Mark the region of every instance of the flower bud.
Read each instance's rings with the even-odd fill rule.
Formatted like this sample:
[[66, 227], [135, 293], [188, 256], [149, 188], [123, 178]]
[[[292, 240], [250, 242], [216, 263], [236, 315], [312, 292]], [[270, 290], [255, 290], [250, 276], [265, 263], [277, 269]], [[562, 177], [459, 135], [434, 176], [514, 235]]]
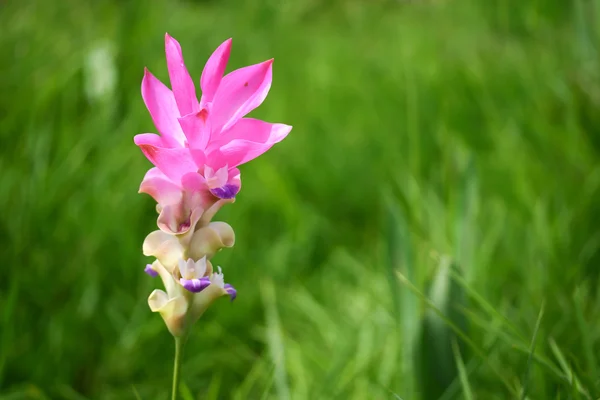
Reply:
[[188, 308], [188, 300], [182, 295], [171, 298], [164, 291], [156, 289], [151, 293], [148, 299], [148, 303], [151, 311], [160, 313], [166, 325], [173, 336], [178, 337], [183, 336], [186, 332], [187, 327], [186, 325], [187, 319], [186, 315]]
[[197, 230], [192, 237], [188, 253], [189, 257], [195, 260], [198, 260], [204, 257], [211, 258], [218, 251], [225, 247], [232, 247], [235, 242], [235, 234], [231, 226], [224, 222], [211, 222], [210, 224]]
[[183, 257], [184, 249], [178, 237], [166, 233], [160, 230], [152, 232], [145, 238], [143, 245], [143, 255], [156, 257], [165, 268], [171, 272], [175, 269], [178, 264], [178, 261]]
[[198, 320], [213, 302], [220, 297], [225, 296], [230, 294], [222, 287], [216, 284], [212, 284], [202, 291], [202, 292], [195, 294], [192, 302], [190, 305], [190, 319], [194, 321]]

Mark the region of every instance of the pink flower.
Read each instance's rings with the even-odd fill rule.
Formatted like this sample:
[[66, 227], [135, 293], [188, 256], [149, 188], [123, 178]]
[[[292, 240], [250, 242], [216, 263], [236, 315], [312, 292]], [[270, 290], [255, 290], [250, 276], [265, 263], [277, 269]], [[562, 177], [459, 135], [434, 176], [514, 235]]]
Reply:
[[202, 213], [219, 199], [233, 199], [241, 188], [240, 172], [237, 167], [259, 156], [287, 136], [292, 127], [244, 117], [263, 102], [269, 91], [272, 79], [272, 60], [241, 68], [223, 76], [230, 55], [231, 39], [227, 40], [218, 47], [206, 63], [200, 79], [201, 97], [198, 102], [195, 85], [185, 66], [180, 44], [167, 34], [165, 40], [167, 64], [172, 90], [168, 88], [146, 69], [142, 83], [142, 96], [159, 134], [139, 134], [133, 140], [155, 167], [148, 171], [140, 187], [140, 191], [149, 194], [158, 202], [161, 213], [158, 226], [167, 233], [183, 234], [192, 228]]

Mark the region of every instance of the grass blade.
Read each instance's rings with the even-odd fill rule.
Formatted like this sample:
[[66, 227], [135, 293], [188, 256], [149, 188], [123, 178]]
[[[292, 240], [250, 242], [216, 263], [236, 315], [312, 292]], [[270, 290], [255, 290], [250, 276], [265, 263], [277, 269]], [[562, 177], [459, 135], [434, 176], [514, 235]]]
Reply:
[[432, 310], [454, 331], [456, 335], [478, 355], [486, 364], [513, 397], [518, 397], [518, 394], [512, 386], [500, 372], [491, 364], [483, 351], [455, 324], [450, 320], [436, 307], [434, 303], [430, 300], [400, 273], [396, 273], [401, 283], [410, 289], [419, 299], [423, 301], [426, 306]]
[[471, 387], [468, 379], [468, 375], [462, 358], [458, 344], [454, 338], [452, 341], [452, 347], [457, 367], [459, 373], [459, 377], [464, 394], [465, 400], [473, 400], [473, 396]]
[[525, 400], [527, 395], [529, 380], [530, 371], [532, 367], [533, 356], [535, 352], [535, 349], [537, 341], [537, 336], [541, 322], [544, 313], [544, 309], [545, 305], [542, 303], [534, 329], [533, 336], [531, 342], [530, 350], [528, 358], [527, 363], [526, 369], [524, 373], [523, 384], [522, 392], [520, 398], [521, 400]]

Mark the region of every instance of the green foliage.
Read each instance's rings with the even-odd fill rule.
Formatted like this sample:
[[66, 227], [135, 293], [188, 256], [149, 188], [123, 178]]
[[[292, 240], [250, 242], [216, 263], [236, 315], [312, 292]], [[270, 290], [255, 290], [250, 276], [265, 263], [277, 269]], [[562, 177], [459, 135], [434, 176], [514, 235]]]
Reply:
[[[600, 395], [600, 297], [598, 292], [600, 256], [600, 4], [599, 0], [545, 0], [345, 1], [115, 1], [4, 1], [0, 7], [0, 240], [0, 399], [167, 399], [174, 345], [160, 317], [149, 312], [145, 298], [159, 283], [144, 274], [140, 243], [155, 226], [154, 203], [136, 190], [149, 164], [132, 142], [134, 134], [155, 131], [139, 94], [144, 65], [166, 82], [163, 37], [166, 30], [182, 43], [187, 65], [197, 81], [208, 54], [227, 37], [234, 37], [230, 69], [274, 57], [274, 83], [266, 103], [252, 115], [295, 126], [290, 136], [263, 157], [242, 167], [244, 186], [236, 202], [218, 215], [236, 229], [237, 245], [215, 258], [240, 294], [235, 303], [218, 302], [203, 316], [186, 348], [181, 396], [187, 399], [432, 399], [425, 389], [443, 382], [436, 390], [441, 399], [597, 399]], [[423, 348], [434, 358], [439, 349], [441, 381], [418, 371]], [[434, 289], [440, 280], [450, 291], [441, 297]], [[440, 259], [452, 264], [440, 278]]]

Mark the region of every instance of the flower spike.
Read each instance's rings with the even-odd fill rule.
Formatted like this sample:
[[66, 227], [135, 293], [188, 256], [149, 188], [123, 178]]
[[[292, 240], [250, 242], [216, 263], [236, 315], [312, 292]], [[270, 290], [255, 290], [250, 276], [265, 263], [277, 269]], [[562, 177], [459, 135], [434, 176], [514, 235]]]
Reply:
[[170, 89], [145, 68], [141, 86], [141, 95], [158, 133], [141, 133], [134, 137], [134, 142], [153, 165], [147, 172], [140, 185], [139, 192], [149, 194], [157, 203], [157, 229], [146, 236], [142, 246], [143, 255], [155, 257], [155, 262], [146, 265], [144, 272], [152, 277], [160, 277], [165, 290], [155, 289], [148, 298], [149, 310], [159, 313], [176, 342], [176, 358], [172, 397], [176, 398], [183, 340], [188, 336], [193, 325], [218, 298], [228, 296], [232, 302], [237, 296], [237, 290], [226, 281], [221, 267], [213, 268], [211, 258], [224, 248], [233, 247], [236, 235], [229, 224], [212, 220], [224, 205], [234, 203], [242, 185], [239, 167], [263, 154], [290, 134], [291, 126], [245, 117], [266, 99], [272, 83], [273, 59], [225, 73], [230, 56], [232, 39], [227, 39], [212, 53], [204, 67], [197, 88], [185, 64], [181, 46], [175, 38], [165, 33], [165, 53]]

